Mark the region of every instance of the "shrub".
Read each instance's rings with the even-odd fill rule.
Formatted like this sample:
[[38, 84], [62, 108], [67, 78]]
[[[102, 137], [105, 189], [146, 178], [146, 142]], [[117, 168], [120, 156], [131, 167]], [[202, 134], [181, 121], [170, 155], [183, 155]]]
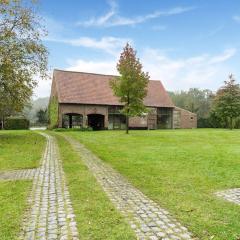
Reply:
[[57, 97], [52, 97], [49, 102], [48, 111], [48, 121], [49, 123], [48, 128], [51, 129], [57, 128], [58, 122], [58, 102]]
[[4, 128], [7, 130], [16, 130], [25, 129], [29, 129], [29, 120], [28, 120], [24, 118], [16, 117], [10, 117], [5, 119]]

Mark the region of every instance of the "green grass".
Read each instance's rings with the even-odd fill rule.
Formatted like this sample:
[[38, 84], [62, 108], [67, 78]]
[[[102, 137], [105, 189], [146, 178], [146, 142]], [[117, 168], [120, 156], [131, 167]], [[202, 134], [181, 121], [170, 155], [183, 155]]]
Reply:
[[[37, 167], [41, 158], [45, 143], [44, 137], [41, 136], [31, 131], [0, 131], [0, 171], [6, 171], [15, 169], [32, 168]], [[0, 181], [0, 240], [11, 240], [18, 239], [19, 234], [21, 230], [22, 221], [24, 213], [26, 209], [27, 203], [26, 199], [29, 194], [31, 189], [32, 183], [31, 181]]]
[[18, 169], [29, 168], [34, 168], [38, 166], [46, 142], [44, 138], [40, 135], [32, 131], [17, 130], [19, 131], [0, 131], [0, 170]]
[[72, 136], [83, 143], [105, 161], [111, 165], [127, 178], [137, 187], [152, 199], [168, 210], [197, 236], [201, 239], [208, 239], [235, 240], [240, 238], [240, 207], [236, 205], [215, 197], [214, 192], [219, 190], [237, 187], [240, 187], [240, 131], [205, 129], [198, 129], [194, 130], [132, 131], [127, 135], [122, 131], [77, 132], [67, 132], [63, 134]]
[[21, 227], [23, 217], [27, 202], [26, 199], [28, 195], [31, 188], [31, 181], [0, 181], [0, 240], [11, 240], [18, 239]]
[[76, 217], [77, 224], [81, 240], [129, 240], [136, 239], [132, 231], [121, 215], [117, 211], [113, 206], [93, 176], [82, 162], [78, 154], [74, 152], [69, 143], [58, 135], [57, 138], [63, 163], [64, 170], [67, 181], [71, 199]]

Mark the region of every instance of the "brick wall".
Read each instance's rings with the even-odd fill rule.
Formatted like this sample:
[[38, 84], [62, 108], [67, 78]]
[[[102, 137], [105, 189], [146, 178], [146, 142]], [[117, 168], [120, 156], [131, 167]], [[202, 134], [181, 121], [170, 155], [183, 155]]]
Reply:
[[197, 116], [196, 114], [181, 108], [176, 107], [174, 108], [173, 117], [173, 128], [182, 128], [184, 129], [197, 128]]
[[72, 113], [79, 114], [83, 115], [83, 126], [86, 126], [87, 124], [87, 115], [90, 114], [99, 114], [104, 115], [104, 128], [107, 128], [108, 126], [108, 108], [107, 106], [93, 105], [72, 104], [64, 104], [60, 103], [59, 106], [59, 127], [62, 127], [62, 116], [65, 114]]

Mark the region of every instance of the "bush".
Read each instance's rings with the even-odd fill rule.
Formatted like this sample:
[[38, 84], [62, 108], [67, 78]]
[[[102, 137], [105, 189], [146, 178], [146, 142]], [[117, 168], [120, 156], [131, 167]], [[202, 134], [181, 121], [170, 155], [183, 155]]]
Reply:
[[57, 128], [58, 124], [58, 102], [57, 97], [51, 97], [50, 102], [49, 100], [48, 113], [48, 129], [52, 129]]
[[197, 121], [197, 127], [200, 128], [211, 128], [212, 126], [209, 118], [199, 118]]
[[25, 119], [26, 118], [12, 117], [8, 117], [10, 118], [6, 118], [5, 121], [4, 125], [4, 129], [9, 130], [16, 130], [25, 129], [29, 129], [29, 120]]

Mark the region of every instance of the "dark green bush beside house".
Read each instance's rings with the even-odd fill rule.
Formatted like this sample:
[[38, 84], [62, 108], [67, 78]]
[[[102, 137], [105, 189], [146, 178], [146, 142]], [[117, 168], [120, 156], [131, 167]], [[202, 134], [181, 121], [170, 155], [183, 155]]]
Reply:
[[4, 125], [4, 129], [7, 130], [16, 130], [25, 129], [29, 129], [29, 120], [26, 119], [22, 117], [9, 117], [5, 119]]
[[48, 108], [48, 129], [53, 129], [58, 127], [58, 102], [57, 97], [54, 96], [50, 98]]

